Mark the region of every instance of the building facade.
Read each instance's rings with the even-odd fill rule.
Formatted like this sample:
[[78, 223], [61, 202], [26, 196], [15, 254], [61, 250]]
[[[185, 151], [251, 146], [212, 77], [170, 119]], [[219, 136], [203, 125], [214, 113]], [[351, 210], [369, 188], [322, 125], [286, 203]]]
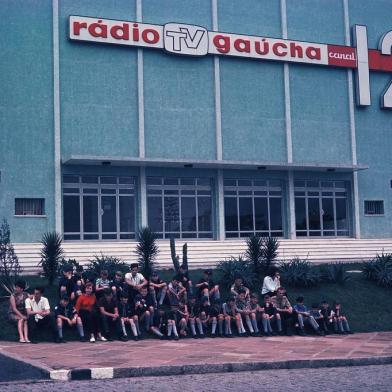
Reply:
[[392, 29], [392, 2], [385, 0], [199, 0], [61, 0], [13, 0], [0, 2], [1, 27], [0, 96], [0, 216], [10, 223], [13, 241], [19, 243], [38, 242], [44, 232], [55, 230], [63, 234], [65, 241], [133, 241], [138, 228], [148, 225], [162, 238], [222, 240], [247, 237], [252, 234], [267, 235], [290, 239], [315, 237], [392, 238], [392, 114], [388, 90], [392, 69], [388, 31]]

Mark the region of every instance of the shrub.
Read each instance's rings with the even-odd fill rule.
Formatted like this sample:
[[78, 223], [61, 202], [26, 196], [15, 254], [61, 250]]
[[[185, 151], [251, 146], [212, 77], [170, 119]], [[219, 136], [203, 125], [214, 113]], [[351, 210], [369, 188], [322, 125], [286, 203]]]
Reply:
[[64, 267], [68, 266], [72, 266], [74, 270], [81, 265], [80, 264], [80, 263], [75, 260], [77, 259], [68, 259], [62, 258], [58, 266], [58, 275], [61, 275], [63, 271]]
[[62, 247], [62, 240], [61, 235], [55, 232], [50, 232], [44, 234], [41, 240], [43, 247], [41, 251], [41, 260], [39, 264], [43, 269], [43, 275], [48, 279], [49, 285], [52, 285], [54, 281], [57, 277], [60, 262], [64, 253]]
[[258, 236], [253, 235], [248, 237], [246, 241], [247, 249], [245, 253], [246, 258], [253, 267], [253, 271], [256, 273], [259, 273], [261, 269], [261, 265], [263, 261], [263, 242], [262, 238]]
[[379, 285], [385, 287], [392, 287], [392, 254], [386, 254], [382, 253], [381, 255], [377, 255], [376, 258], [368, 262], [364, 263], [362, 270], [367, 279], [375, 282]]
[[247, 248], [245, 255], [246, 259], [253, 265], [253, 269], [256, 274], [262, 273], [264, 274], [268, 273], [269, 269], [276, 259], [278, 254], [279, 243], [277, 239], [273, 237], [269, 237], [261, 238], [261, 237], [252, 235], [252, 236], [248, 238], [246, 242]]
[[21, 271], [21, 269], [18, 258], [15, 253], [13, 245], [10, 239], [10, 228], [6, 220], [4, 219], [1, 225], [0, 230], [0, 281], [1, 285], [7, 292], [11, 294], [14, 290], [14, 285]]
[[330, 283], [334, 283], [342, 285], [344, 284], [352, 278], [346, 273], [346, 271], [344, 265], [340, 263], [335, 263], [331, 264], [328, 264], [321, 267], [321, 279], [326, 282]]
[[239, 255], [238, 259], [233, 257], [227, 260], [222, 261], [218, 262], [217, 269], [222, 275], [220, 283], [224, 288], [229, 289], [233, 283], [236, 275], [241, 275], [243, 279], [245, 285], [250, 288], [253, 288], [256, 282], [256, 275], [253, 271], [253, 266]]
[[290, 286], [297, 287], [305, 287], [305, 288], [317, 286], [320, 282], [320, 275], [316, 269], [306, 260], [302, 260], [298, 258], [294, 258], [288, 262], [280, 264], [280, 270], [282, 281], [286, 284]]
[[154, 263], [157, 256], [159, 252], [159, 249], [156, 240], [156, 235], [147, 227], [141, 229], [138, 233], [138, 243], [135, 252], [137, 255], [141, 273], [148, 279], [149, 279], [154, 267]]
[[90, 260], [88, 265], [86, 267], [86, 272], [90, 279], [95, 279], [100, 276], [101, 270], [107, 270], [109, 274], [109, 278], [112, 279], [116, 271], [120, 271], [124, 273], [129, 272], [129, 266], [125, 262], [118, 258], [111, 256], [107, 256], [102, 253], [99, 255], [95, 255], [94, 259]]

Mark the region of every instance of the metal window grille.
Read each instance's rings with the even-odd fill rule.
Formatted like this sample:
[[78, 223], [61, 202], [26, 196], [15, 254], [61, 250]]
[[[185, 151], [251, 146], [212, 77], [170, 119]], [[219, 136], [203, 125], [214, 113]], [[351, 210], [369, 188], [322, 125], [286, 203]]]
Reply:
[[384, 201], [382, 200], [366, 200], [365, 199], [364, 204], [365, 215], [384, 215]]
[[45, 215], [45, 199], [39, 198], [15, 198], [15, 215], [22, 216], [29, 216], [27, 215], [40, 216]]

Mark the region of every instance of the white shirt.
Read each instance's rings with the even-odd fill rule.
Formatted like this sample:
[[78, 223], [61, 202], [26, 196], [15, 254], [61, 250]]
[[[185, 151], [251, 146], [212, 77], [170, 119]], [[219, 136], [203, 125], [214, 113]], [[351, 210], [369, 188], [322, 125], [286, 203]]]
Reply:
[[141, 273], [136, 273], [136, 274], [134, 277], [131, 272], [125, 274], [125, 280], [127, 280], [131, 281], [133, 285], [138, 285], [144, 282], [145, 278], [144, 277]]
[[[50, 311], [50, 307], [48, 299], [45, 297], [41, 297], [39, 302], [37, 303], [33, 297], [33, 299], [27, 298], [25, 301], [25, 306], [26, 310], [28, 309], [34, 312], [40, 311]], [[44, 318], [42, 315], [36, 314], [35, 316], [35, 320], [37, 321]]]
[[263, 295], [269, 292], [275, 292], [280, 286], [280, 281], [278, 278], [274, 278], [274, 279], [269, 276], [266, 276], [263, 281], [262, 291], [262, 295]]

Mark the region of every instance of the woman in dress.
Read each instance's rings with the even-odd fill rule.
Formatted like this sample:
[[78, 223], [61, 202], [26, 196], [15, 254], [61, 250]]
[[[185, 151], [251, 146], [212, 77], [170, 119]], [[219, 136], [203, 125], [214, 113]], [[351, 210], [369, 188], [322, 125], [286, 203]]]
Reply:
[[28, 293], [25, 292], [26, 284], [24, 281], [17, 281], [15, 284], [15, 288], [14, 292], [10, 297], [9, 320], [14, 323], [16, 323], [19, 335], [19, 343], [30, 343], [28, 336], [27, 314], [25, 307], [25, 301], [28, 297]]

